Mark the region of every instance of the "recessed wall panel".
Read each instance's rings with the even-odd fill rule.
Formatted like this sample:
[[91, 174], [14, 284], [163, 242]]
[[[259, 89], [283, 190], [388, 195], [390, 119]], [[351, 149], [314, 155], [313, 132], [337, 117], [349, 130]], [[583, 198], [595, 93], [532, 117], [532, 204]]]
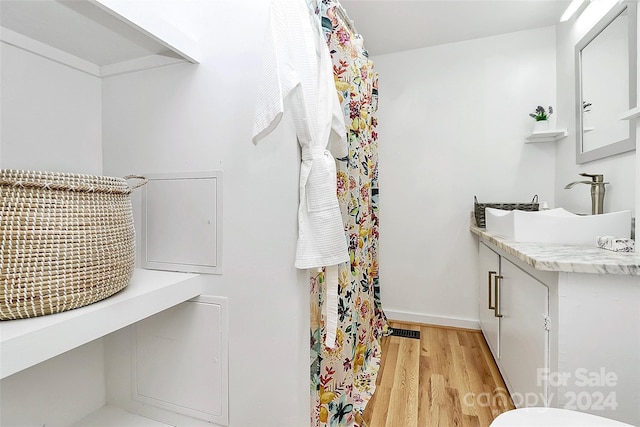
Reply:
[[181, 174], [148, 175], [149, 183], [143, 187], [142, 267], [153, 269], [206, 273], [221, 273], [221, 259], [222, 175], [221, 171]]
[[134, 400], [189, 416], [225, 425], [227, 421], [228, 383], [226, 299], [212, 296], [200, 296], [142, 321], [136, 324], [135, 341]]

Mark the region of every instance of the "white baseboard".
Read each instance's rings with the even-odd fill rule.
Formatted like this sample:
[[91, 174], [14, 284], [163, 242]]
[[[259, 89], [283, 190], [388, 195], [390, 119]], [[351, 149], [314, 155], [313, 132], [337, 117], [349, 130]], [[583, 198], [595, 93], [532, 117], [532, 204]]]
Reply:
[[480, 328], [479, 321], [474, 319], [467, 319], [447, 317], [428, 315], [429, 314], [409, 312], [383, 308], [383, 310], [389, 320], [392, 320], [404, 322], [411, 322], [441, 326], [462, 328], [479, 330]]

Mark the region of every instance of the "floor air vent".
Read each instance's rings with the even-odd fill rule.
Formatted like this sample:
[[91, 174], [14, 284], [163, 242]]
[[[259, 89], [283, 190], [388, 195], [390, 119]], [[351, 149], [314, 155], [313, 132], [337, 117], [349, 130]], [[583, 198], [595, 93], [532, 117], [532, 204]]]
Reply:
[[405, 338], [409, 338], [420, 339], [420, 331], [408, 330], [407, 329], [393, 328], [392, 331], [391, 336], [396, 336]]

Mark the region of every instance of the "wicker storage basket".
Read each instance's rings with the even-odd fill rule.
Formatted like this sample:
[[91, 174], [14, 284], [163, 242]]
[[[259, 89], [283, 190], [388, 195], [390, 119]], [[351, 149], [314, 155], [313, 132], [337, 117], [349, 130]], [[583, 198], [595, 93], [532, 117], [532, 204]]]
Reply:
[[477, 226], [481, 228], [486, 228], [485, 219], [485, 207], [507, 210], [539, 211], [538, 195], [534, 195], [530, 203], [509, 202], [493, 203], [479, 203], [477, 197], [474, 195], [474, 212]]
[[[59, 173], [7, 170], [0, 170], [0, 320], [27, 318], [60, 312], [84, 306], [104, 299], [125, 288], [132, 277], [135, 259], [135, 235], [130, 194], [132, 189], [123, 178], [118, 178]], [[130, 177], [143, 180], [136, 187], [146, 183], [144, 177]]]

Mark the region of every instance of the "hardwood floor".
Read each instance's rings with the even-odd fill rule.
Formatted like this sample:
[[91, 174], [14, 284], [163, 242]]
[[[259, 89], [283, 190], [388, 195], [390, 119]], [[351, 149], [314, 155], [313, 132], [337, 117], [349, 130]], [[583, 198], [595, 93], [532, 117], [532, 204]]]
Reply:
[[369, 427], [445, 427], [452, 426], [487, 427], [497, 415], [514, 407], [487, 345], [480, 331], [404, 323], [391, 321], [391, 327], [420, 331], [421, 339], [390, 336], [382, 339], [382, 364], [378, 375], [376, 392], [364, 411], [363, 417]]

